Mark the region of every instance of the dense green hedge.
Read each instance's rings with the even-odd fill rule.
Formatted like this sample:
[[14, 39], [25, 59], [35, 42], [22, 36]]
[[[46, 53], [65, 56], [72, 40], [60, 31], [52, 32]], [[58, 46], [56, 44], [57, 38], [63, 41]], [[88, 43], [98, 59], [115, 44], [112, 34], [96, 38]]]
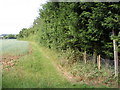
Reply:
[[[45, 46], [59, 50], [66, 50], [71, 48], [73, 50], [78, 50], [81, 52], [87, 51], [87, 54], [95, 54], [93, 53], [99, 54], [104, 58], [113, 59], [113, 39], [116, 39], [118, 45], [119, 43], [120, 45], [119, 35], [120, 37], [120, 14], [119, 16], [120, 10], [120, 4], [116, 3], [93, 3], [73, 2], [48, 2], [47, 4], [43, 5], [43, 9], [40, 9], [39, 17], [33, 22], [33, 26], [28, 29], [25, 28], [19, 33], [18, 38], [25, 38], [34, 35], [36, 35], [36, 39], [37, 41]], [[115, 33], [115, 36], [112, 36], [112, 31], [116, 32]], [[120, 54], [120, 49], [119, 52]]]

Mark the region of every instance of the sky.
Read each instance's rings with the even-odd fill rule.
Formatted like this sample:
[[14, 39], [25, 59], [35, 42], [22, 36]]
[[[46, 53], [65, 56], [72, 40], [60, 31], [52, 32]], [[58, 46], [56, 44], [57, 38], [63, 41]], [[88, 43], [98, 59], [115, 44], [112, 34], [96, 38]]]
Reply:
[[30, 28], [28, 27], [32, 26], [34, 19], [39, 16], [39, 9], [43, 7], [41, 5], [45, 3], [46, 3], [47, 0], [0, 0], [0, 34], [18, 34], [22, 28]]

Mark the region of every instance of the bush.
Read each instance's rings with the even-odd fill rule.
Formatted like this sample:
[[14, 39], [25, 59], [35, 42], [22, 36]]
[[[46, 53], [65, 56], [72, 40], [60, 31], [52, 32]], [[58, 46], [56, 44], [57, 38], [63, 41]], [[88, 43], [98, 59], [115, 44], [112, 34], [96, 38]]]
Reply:
[[63, 67], [65, 63], [66, 64], [71, 66], [73, 64], [81, 61], [83, 56], [82, 54], [78, 49], [74, 50], [69, 48], [70, 49], [65, 50], [64, 52], [64, 49], [61, 53], [61, 57], [63, 57], [61, 60], [61, 64]]

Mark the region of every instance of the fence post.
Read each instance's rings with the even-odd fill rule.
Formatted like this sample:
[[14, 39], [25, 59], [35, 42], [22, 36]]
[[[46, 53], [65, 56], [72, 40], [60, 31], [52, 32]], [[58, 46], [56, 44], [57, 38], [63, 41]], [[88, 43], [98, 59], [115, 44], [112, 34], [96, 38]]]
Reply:
[[86, 51], [84, 51], [84, 58], [83, 58], [86, 65]]
[[100, 55], [98, 55], [98, 60], [97, 58], [98, 65], [98, 69], [99, 71], [101, 66], [100, 61]]

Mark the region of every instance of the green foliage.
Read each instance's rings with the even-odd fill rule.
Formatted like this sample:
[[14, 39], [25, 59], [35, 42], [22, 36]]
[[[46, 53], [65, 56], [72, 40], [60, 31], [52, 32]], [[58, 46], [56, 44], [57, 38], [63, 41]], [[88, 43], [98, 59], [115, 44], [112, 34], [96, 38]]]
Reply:
[[[75, 75], [80, 76], [84, 76], [87, 72], [87, 77], [86, 75], [85, 79], [90, 79], [94, 81], [95, 77], [96, 78], [100, 81], [99, 76], [104, 77], [109, 77], [108, 73], [112, 74], [111, 70], [107, 72], [107, 71], [102, 68], [101, 71], [98, 71], [97, 66], [92, 64], [92, 62], [89, 63], [91, 64], [83, 64], [83, 63], [76, 65], [76, 62], [80, 62], [81, 59], [82, 61], [83, 56], [83, 52], [86, 51], [88, 56], [89, 55], [101, 55], [102, 58], [106, 58], [111, 60], [115, 59], [113, 57], [113, 40], [116, 40], [118, 44], [118, 48], [120, 47], [120, 18], [120, 14], [119, 16], [120, 11], [120, 7], [119, 3], [111, 2], [101, 3], [94, 2], [96, 3], [70, 2], [49, 2], [44, 5], [43, 4], [43, 8], [39, 10], [39, 17], [36, 18], [33, 23], [33, 26], [27, 29], [25, 28], [21, 30], [18, 36], [18, 38], [27, 39], [31, 39], [32, 36], [34, 36], [33, 40], [37, 41], [40, 44], [54, 50], [60, 51], [65, 58], [61, 60], [63, 61], [59, 61], [62, 66], [70, 66], [71, 72], [75, 77]], [[30, 67], [31, 63], [26, 66]], [[120, 54], [120, 49], [118, 49], [118, 54], [119, 52]], [[115, 32], [113, 36], [113, 31]], [[107, 82], [110, 80], [108, 79], [109, 80], [105, 82]], [[119, 58], [120, 60], [120, 55]]]
[[3, 38], [4, 39], [16, 39], [17, 37], [17, 35], [9, 34], [8, 35], [4, 35]]
[[[118, 42], [119, 43], [120, 42], [119, 37], [120, 35], [118, 34], [120, 30], [120, 28], [118, 26], [120, 25], [119, 20], [120, 17], [119, 12], [120, 14], [119, 4], [117, 3], [108, 3], [110, 2], [104, 3], [95, 3], [71, 2], [49, 2], [44, 5], [43, 4], [43, 9], [40, 9], [39, 12], [40, 16], [35, 19], [33, 23], [33, 26], [27, 29], [25, 28], [21, 30], [18, 36], [20, 38], [25, 38], [33, 36], [31, 35], [36, 35], [36, 41], [45, 46], [53, 49], [62, 50], [68, 50], [69, 48], [75, 51], [75, 53], [78, 49], [80, 53], [81, 52], [87, 51], [88, 54], [92, 54], [95, 52], [105, 58], [113, 59], [113, 50], [112, 39], [116, 39]], [[112, 30], [114, 30], [116, 35], [112, 36]]]
[[11, 34], [6, 37], [9, 39], [16, 39], [16, 35], [13, 35]]

